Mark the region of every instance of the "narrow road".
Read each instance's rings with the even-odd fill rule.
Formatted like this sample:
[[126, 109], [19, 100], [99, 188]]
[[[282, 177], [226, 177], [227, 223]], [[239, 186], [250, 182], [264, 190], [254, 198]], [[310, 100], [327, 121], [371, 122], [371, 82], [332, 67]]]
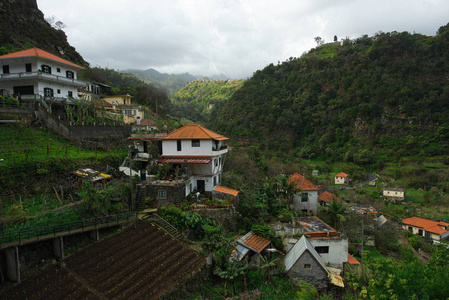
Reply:
[[362, 181], [363, 182], [358, 182], [353, 184], [355, 187], [355, 185], [359, 185], [362, 186], [367, 184], [372, 181], [377, 179], [379, 177], [373, 174], [367, 173], [367, 177], [366, 180]]

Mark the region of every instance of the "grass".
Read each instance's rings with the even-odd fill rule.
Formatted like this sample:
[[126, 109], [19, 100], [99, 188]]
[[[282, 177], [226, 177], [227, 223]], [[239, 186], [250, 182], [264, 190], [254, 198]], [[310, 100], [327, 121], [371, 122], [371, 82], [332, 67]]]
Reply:
[[71, 144], [66, 140], [45, 129], [28, 128], [19, 126], [0, 126], [0, 139], [2, 142], [0, 146], [0, 158], [3, 159], [1, 165], [12, 165], [18, 162], [25, 161], [41, 161], [53, 158], [72, 158], [79, 159], [95, 157], [100, 158], [113, 154], [126, 155], [126, 151], [125, 147], [119, 147], [111, 149], [97, 149], [97, 147], [90, 149], [81, 148]]

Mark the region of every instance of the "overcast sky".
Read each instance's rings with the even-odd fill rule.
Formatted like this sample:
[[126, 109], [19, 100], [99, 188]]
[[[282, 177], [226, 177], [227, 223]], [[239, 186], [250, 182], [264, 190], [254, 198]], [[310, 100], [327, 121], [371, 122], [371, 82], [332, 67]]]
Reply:
[[46, 18], [54, 16], [56, 21], [62, 21], [70, 44], [94, 67], [106, 67], [117, 70], [153, 68], [160, 72], [173, 73], [189, 72], [190, 74], [207, 76], [223, 74], [230, 78], [248, 78], [256, 71], [270, 64], [284, 61], [291, 57], [298, 57], [315, 46], [314, 37], [319, 36], [326, 41], [332, 41], [335, 35], [340, 39], [345, 37], [356, 38], [364, 34], [373, 35], [377, 32], [406, 31], [434, 35], [439, 27], [449, 22], [449, 0], [443, 0], [247, 0], [50, 0], [37, 0], [38, 6]]

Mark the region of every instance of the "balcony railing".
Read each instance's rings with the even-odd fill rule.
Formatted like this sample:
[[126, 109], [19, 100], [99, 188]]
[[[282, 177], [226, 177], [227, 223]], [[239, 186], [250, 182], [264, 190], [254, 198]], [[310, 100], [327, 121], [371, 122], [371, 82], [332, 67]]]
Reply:
[[4, 74], [0, 74], [0, 80], [6, 80], [29, 79], [36, 79], [36, 78], [40, 79], [53, 81], [57, 82], [66, 83], [78, 86], [83, 87], [87, 86], [87, 83], [73, 78], [67, 78], [67, 77], [50, 74], [37, 71], [32, 72], [10, 73]]

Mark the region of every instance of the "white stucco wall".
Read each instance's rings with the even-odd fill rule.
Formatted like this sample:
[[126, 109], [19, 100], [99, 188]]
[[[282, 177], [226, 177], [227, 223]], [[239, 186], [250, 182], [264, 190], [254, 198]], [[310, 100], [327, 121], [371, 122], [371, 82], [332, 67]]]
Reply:
[[[301, 191], [296, 194], [293, 198], [294, 208], [296, 211], [303, 210], [307, 210], [308, 214], [316, 215], [317, 213], [318, 201], [318, 191]], [[307, 194], [308, 198], [308, 202], [302, 202], [302, 196], [303, 194]]]
[[319, 239], [309, 238], [308, 240], [315, 248], [319, 246], [329, 246], [329, 253], [319, 253], [325, 263], [330, 265], [332, 267], [338, 268], [342, 268], [344, 262], [347, 262], [348, 254], [348, 240], [340, 238], [327, 238]]

